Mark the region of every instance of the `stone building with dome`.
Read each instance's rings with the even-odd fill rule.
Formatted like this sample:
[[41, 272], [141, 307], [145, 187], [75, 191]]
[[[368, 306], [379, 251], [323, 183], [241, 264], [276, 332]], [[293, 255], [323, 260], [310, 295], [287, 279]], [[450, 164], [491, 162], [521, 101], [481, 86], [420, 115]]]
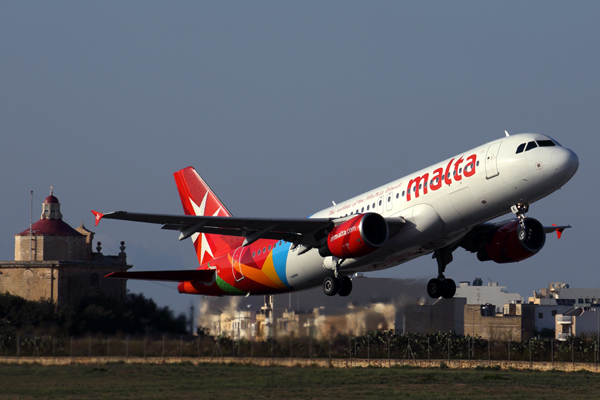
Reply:
[[89, 231], [83, 224], [75, 229], [63, 221], [59, 202], [51, 190], [50, 195], [44, 200], [40, 220], [32, 224], [31, 227], [15, 235], [15, 254], [14, 261], [0, 261], [0, 293], [8, 293], [23, 297], [28, 300], [48, 299], [59, 305], [68, 305], [76, 307], [85, 296], [103, 296], [124, 299], [126, 294], [126, 280], [102, 278], [109, 272], [126, 271], [133, 266], [127, 264], [124, 242], [120, 246], [121, 252], [117, 255], [104, 255], [101, 251], [101, 245], [99, 241], [94, 252], [93, 245], [94, 232]]

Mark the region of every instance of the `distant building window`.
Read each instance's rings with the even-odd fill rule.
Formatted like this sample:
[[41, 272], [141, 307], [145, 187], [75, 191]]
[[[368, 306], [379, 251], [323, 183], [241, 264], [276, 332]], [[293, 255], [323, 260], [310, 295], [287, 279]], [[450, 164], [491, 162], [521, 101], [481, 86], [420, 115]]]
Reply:
[[579, 304], [583, 304], [583, 298], [579, 298], [578, 301]]
[[543, 313], [538, 313], [538, 317], [539, 319], [543, 319]]
[[552, 310], [552, 315], [553, 317], [557, 315], [557, 310]]
[[91, 288], [95, 288], [99, 287], [99, 275], [96, 273], [92, 273], [90, 276], [90, 286]]

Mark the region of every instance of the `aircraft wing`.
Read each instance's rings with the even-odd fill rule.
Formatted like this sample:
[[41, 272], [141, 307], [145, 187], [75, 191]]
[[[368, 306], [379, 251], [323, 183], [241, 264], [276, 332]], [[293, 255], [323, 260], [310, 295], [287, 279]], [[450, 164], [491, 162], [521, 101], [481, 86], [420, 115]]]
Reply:
[[[96, 226], [102, 218], [161, 224], [163, 229], [176, 230], [180, 231], [179, 241], [185, 239], [196, 233], [202, 233], [244, 237], [244, 245], [248, 245], [259, 239], [285, 240], [296, 245], [302, 244], [310, 248], [320, 241], [324, 239], [327, 235], [340, 220], [325, 218], [279, 219], [255, 218], [223, 217], [134, 213], [123, 211], [112, 212], [104, 214], [96, 211], [92, 211], [96, 217]], [[400, 231], [405, 222], [403, 218], [386, 218], [389, 228], [389, 237], [393, 236]]]
[[572, 227], [569, 225], [564, 225], [560, 226], [553, 224], [549, 227], [544, 227], [544, 230], [546, 234], [553, 233], [551, 232], [556, 232], [557, 234], [558, 239], [560, 239], [564, 230]]
[[[476, 226], [462, 239], [454, 246], [453, 250], [459, 246], [464, 248], [469, 251], [474, 252], [478, 251], [484, 244], [489, 233], [504, 226], [513, 220], [503, 220], [505, 221], [483, 223]], [[549, 234], [555, 232], [560, 240], [563, 230], [572, 227], [569, 225], [558, 225], [552, 224], [552, 226], [544, 226], [544, 233]]]
[[102, 218], [161, 224], [163, 229], [176, 230], [180, 231], [179, 241], [185, 239], [196, 233], [202, 233], [244, 237], [250, 242], [260, 239], [286, 240], [291, 242], [295, 242], [304, 235], [328, 231], [334, 226], [332, 220], [324, 218], [288, 219], [246, 218], [179, 215], [150, 214], [119, 211], [103, 214], [92, 210], [96, 217], [96, 226]]

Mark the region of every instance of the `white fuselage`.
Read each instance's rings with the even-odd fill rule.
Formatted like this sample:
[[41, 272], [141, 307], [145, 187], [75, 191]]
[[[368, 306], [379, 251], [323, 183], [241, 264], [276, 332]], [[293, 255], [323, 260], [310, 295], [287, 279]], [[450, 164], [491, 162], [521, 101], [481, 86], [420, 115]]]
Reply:
[[[538, 141], [547, 143], [553, 139], [541, 134], [519, 134], [506, 137], [486, 144], [367, 192], [316, 213], [310, 218], [342, 218], [367, 212], [376, 212], [387, 218], [402, 217], [406, 222], [400, 232], [393, 236], [380, 248], [367, 256], [345, 260], [340, 267], [340, 273], [347, 275], [355, 272], [379, 270], [395, 266], [454, 243], [464, 237], [474, 226], [511, 212], [511, 206], [520, 203], [530, 204], [547, 196], [561, 187], [573, 176], [578, 166], [578, 159], [573, 151], [558, 145], [531, 148], [525, 151], [528, 143]], [[286, 265], [286, 273], [289, 284], [296, 289], [320, 285], [325, 276], [331, 275], [332, 262], [331, 257], [322, 258], [315, 249], [301, 254], [299, 249], [291, 249], [288, 254]], [[518, 147], [524, 144], [521, 152], [517, 153]]]

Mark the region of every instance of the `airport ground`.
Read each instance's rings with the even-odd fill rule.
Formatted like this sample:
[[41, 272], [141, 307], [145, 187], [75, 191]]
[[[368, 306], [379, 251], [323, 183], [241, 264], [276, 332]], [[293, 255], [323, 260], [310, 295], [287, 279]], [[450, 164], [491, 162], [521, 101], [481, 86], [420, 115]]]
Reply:
[[139, 364], [120, 362], [90, 364], [44, 365], [38, 363], [0, 364], [0, 399], [114, 399], [184, 399], [189, 398], [212, 399], [321, 399], [325, 398], [352, 399], [416, 398], [423, 399], [462, 399], [567, 398], [590, 399], [598, 398], [600, 383], [597, 374], [584, 370], [576, 372], [504, 369], [496, 365], [467, 369], [450, 368], [441, 361], [437, 367], [424, 368], [411, 366], [334, 368], [311, 365], [303, 367], [268, 366], [234, 363], [154, 363]]

